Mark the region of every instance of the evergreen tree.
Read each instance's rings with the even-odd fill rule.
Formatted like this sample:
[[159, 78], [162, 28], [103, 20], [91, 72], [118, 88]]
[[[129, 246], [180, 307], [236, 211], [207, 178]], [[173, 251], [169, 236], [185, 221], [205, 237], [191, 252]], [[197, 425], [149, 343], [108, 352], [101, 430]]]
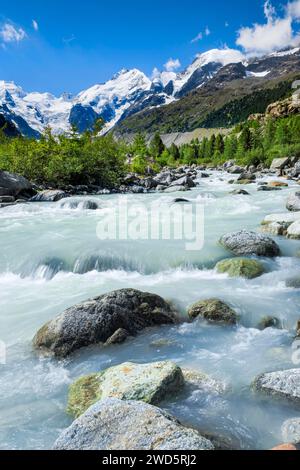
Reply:
[[180, 153], [178, 148], [173, 142], [169, 150], [170, 154], [174, 159], [176, 161], [180, 159]]
[[165, 149], [165, 145], [164, 145], [159, 133], [156, 133], [153, 138], [150, 144], [149, 149], [151, 155], [155, 158], [159, 157], [163, 152]]

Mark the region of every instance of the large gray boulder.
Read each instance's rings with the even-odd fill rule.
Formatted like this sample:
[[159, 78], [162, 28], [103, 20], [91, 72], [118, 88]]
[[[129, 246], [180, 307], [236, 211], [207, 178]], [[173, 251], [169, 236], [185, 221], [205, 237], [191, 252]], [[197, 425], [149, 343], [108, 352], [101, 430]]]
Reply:
[[125, 289], [112, 292], [71, 307], [54, 319], [43, 326], [36, 335], [33, 341], [34, 347], [44, 353], [64, 357], [83, 347], [100, 343], [106, 343], [115, 332], [121, 328], [131, 335], [135, 335], [146, 327], [164, 324], [174, 324], [177, 320], [175, 311], [166, 301], [156, 295], [131, 289]]
[[292, 212], [296, 212], [300, 211], [300, 191], [290, 195], [287, 201], [287, 202], [286, 206], [288, 210]]
[[64, 191], [60, 190], [46, 190], [40, 192], [30, 200], [33, 202], [56, 202], [61, 200], [62, 199], [67, 197], [67, 195]]
[[124, 401], [114, 398], [108, 398], [98, 402], [90, 408], [67, 429], [63, 432], [54, 445], [54, 450], [173, 450], [179, 451], [196, 450], [214, 450], [213, 444], [194, 430], [183, 426], [179, 421], [162, 410], [146, 403], [134, 401]]
[[257, 377], [254, 382], [254, 388], [258, 391], [268, 395], [276, 397], [285, 399], [294, 403], [297, 405], [300, 405], [300, 369], [290, 369], [292, 370], [287, 370], [268, 373], [263, 374]]
[[170, 186], [182, 186], [190, 188], [194, 188], [196, 185], [192, 179], [188, 176], [184, 176], [172, 182]]
[[267, 236], [262, 234], [245, 230], [235, 232], [224, 235], [220, 240], [222, 246], [236, 255], [252, 255], [272, 257], [280, 255], [280, 251], [279, 247], [274, 240]]
[[290, 162], [290, 158], [288, 157], [284, 157], [286, 158], [280, 158], [274, 159], [271, 165], [270, 169], [275, 171], [277, 170], [281, 170], [285, 168]]
[[32, 187], [32, 185], [27, 179], [22, 176], [4, 171], [0, 170], [0, 196], [19, 196], [23, 195], [28, 197], [32, 196], [35, 192]]

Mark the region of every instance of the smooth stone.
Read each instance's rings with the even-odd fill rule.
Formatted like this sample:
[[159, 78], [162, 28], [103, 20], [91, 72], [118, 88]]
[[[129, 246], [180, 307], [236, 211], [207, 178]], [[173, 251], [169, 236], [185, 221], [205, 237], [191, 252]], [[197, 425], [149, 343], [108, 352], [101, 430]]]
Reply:
[[290, 239], [296, 240], [300, 240], [300, 220], [299, 220], [290, 225], [287, 230], [287, 237]]
[[174, 181], [170, 184], [171, 187], [175, 186], [182, 186], [190, 188], [194, 188], [196, 185], [192, 179], [188, 176], [184, 176]]
[[253, 279], [258, 277], [264, 273], [264, 268], [262, 264], [258, 261], [246, 258], [233, 258], [231, 259], [227, 259], [219, 262], [216, 266], [216, 270], [220, 273], [228, 273], [232, 277], [243, 277], [247, 279]]
[[286, 158], [280, 158], [274, 159], [271, 165], [270, 169], [275, 171], [278, 170], [284, 169], [290, 162], [290, 158], [288, 157], [284, 157]]
[[243, 231], [234, 232], [224, 235], [220, 240], [220, 244], [225, 248], [237, 255], [250, 255], [265, 256], [274, 257], [280, 255], [280, 250], [278, 246], [275, 241], [265, 235], [245, 230], [241, 230]]
[[184, 186], [172, 186], [167, 188], [162, 192], [167, 193], [168, 193], [188, 191], [188, 188]]
[[64, 191], [60, 190], [46, 190], [40, 192], [30, 200], [33, 202], [56, 202], [66, 197], [67, 197], [67, 195]]
[[298, 190], [298, 192], [291, 194], [288, 199], [287, 202], [286, 206], [288, 210], [292, 212], [296, 212], [300, 211], [300, 193]]
[[54, 450], [132, 450], [174, 450], [178, 451], [197, 450], [214, 450], [213, 444], [207, 439], [201, 436], [196, 430], [185, 427], [176, 419], [162, 410], [146, 403], [134, 401], [124, 401], [113, 398], [109, 398], [100, 401], [91, 407], [60, 435], [54, 445]]
[[289, 186], [288, 183], [286, 183], [278, 181], [270, 181], [272, 182], [268, 182], [267, 186], [273, 188], [285, 188]]
[[182, 198], [177, 198], [175, 199], [174, 199], [173, 203], [190, 203], [190, 201], [186, 199]]
[[13, 196], [15, 197], [22, 194], [30, 196], [36, 192], [33, 189], [32, 185], [25, 177], [12, 173], [6, 171], [0, 170], [0, 196]]
[[64, 357], [79, 349], [90, 345], [104, 343], [120, 328], [126, 329], [130, 335], [134, 336], [145, 328], [157, 325], [168, 324], [173, 324], [177, 322], [177, 314], [171, 305], [157, 295], [143, 292], [133, 289], [123, 289], [108, 293], [69, 308], [61, 314], [43, 326], [37, 333], [33, 341], [34, 347], [42, 353]]
[[300, 369], [292, 369], [288, 370], [266, 373], [261, 375], [256, 378], [253, 385], [256, 390], [270, 396], [277, 398], [281, 398], [300, 406]]
[[230, 192], [230, 194], [235, 195], [251, 195], [245, 190], [241, 189], [237, 189], [235, 190]]
[[98, 373], [82, 377], [72, 384], [69, 389], [68, 413], [76, 417], [81, 415], [92, 405], [102, 399], [109, 398], [117, 398], [123, 400], [130, 400], [141, 401], [155, 405], [182, 389], [184, 385], [184, 378], [181, 369], [175, 364], [169, 361], [146, 364], [136, 364], [128, 362], [105, 370]]
[[275, 187], [266, 185], [263, 185], [259, 186], [257, 190], [260, 191], [264, 191], [268, 192], [275, 191], [280, 191], [283, 189], [280, 187]]
[[191, 319], [194, 319], [199, 317], [204, 319], [210, 322], [220, 324], [228, 324], [232, 325], [237, 323], [238, 317], [236, 313], [233, 309], [223, 302], [217, 299], [210, 299], [206, 300], [200, 301], [192, 305], [188, 310], [188, 314]]

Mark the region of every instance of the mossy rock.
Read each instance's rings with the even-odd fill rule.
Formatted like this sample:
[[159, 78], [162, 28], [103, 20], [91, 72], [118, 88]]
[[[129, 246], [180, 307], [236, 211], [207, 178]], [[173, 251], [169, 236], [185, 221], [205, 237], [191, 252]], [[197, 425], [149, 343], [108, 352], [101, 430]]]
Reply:
[[129, 400], [142, 401], [151, 404], [157, 404], [168, 396], [179, 391], [184, 385], [184, 379], [183, 374], [179, 366], [169, 361], [144, 364], [125, 363], [105, 370], [101, 372], [85, 376], [80, 378], [72, 384], [69, 389], [67, 412], [76, 418], [82, 415], [90, 406], [103, 399], [108, 398], [117, 398], [123, 400]]
[[253, 279], [260, 276], [264, 273], [264, 268], [262, 264], [258, 261], [246, 258], [231, 258], [233, 259], [228, 259], [221, 261], [217, 263], [216, 268], [219, 273], [228, 273], [232, 277], [243, 277], [249, 279]]
[[228, 324], [232, 325], [237, 323], [238, 317], [236, 313], [233, 309], [223, 302], [217, 299], [209, 299], [207, 300], [200, 301], [191, 306], [188, 311], [188, 314], [191, 319], [195, 319], [199, 317], [204, 319], [210, 322], [220, 324]]
[[235, 181], [236, 184], [242, 185], [246, 185], [255, 183], [255, 181], [250, 179], [243, 179]]
[[269, 316], [267, 316], [262, 318], [258, 325], [258, 329], [262, 331], [268, 328], [277, 328], [277, 329], [281, 328], [281, 323], [279, 319], [275, 317]]

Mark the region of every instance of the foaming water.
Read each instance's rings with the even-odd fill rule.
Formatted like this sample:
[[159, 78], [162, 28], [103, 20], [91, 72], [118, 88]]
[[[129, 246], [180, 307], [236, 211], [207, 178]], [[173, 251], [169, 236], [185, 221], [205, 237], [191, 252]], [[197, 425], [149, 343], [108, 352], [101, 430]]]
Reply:
[[[273, 259], [262, 259], [266, 273], [254, 280], [233, 279], [214, 270], [217, 261], [229, 256], [218, 243], [220, 236], [227, 232], [243, 228], [257, 230], [267, 214], [284, 212], [287, 195], [297, 187], [292, 182], [289, 188], [276, 192], [258, 192], [256, 184], [245, 187], [251, 196], [239, 196], [229, 194], [235, 187], [227, 183], [233, 176], [214, 172], [210, 178], [199, 180], [201, 185], [183, 196], [190, 201], [205, 204], [205, 243], [202, 251], [186, 252], [184, 243], [179, 241], [101, 241], [95, 236], [100, 213], [113, 214], [119, 196], [92, 196], [99, 209], [86, 209], [85, 198], [73, 198], [57, 203], [22, 204], [0, 210], [0, 240], [2, 248], [0, 255], [0, 340], [7, 344], [7, 365], [0, 367], [0, 447], [4, 449], [39, 449], [50, 448], [62, 429], [71, 424], [65, 410], [69, 384], [79, 376], [127, 361], [146, 362], [169, 359], [185, 367], [205, 372], [226, 386], [226, 394], [219, 394], [210, 389], [201, 390], [189, 389], [161, 405], [186, 423], [195, 426], [205, 434], [219, 435], [226, 445], [244, 449], [269, 448], [282, 441], [280, 428], [284, 420], [298, 415], [297, 410], [272, 400], [265, 401], [251, 390], [251, 384], [256, 375], [266, 371], [293, 368], [292, 351], [296, 323], [299, 319], [299, 289], [288, 287], [288, 279], [299, 276], [300, 259], [295, 256], [300, 250], [300, 242], [277, 238], [283, 256]], [[30, 342], [39, 327], [69, 306], [112, 290], [127, 287], [153, 292], [173, 302], [181, 313], [184, 324], [151, 329], [125, 344], [104, 349], [97, 347], [89, 348], [64, 361], [36, 358]], [[197, 321], [192, 324], [187, 321], [186, 308], [196, 301], [208, 298], [219, 298], [232, 306], [240, 316], [239, 325], [233, 328], [217, 327]], [[142, 202], [148, 208], [153, 204], [164, 207], [166, 212], [182, 193], [165, 196], [155, 194], [127, 196], [130, 203]], [[281, 323], [281, 329], [258, 330], [257, 325], [264, 316], [276, 316]]]

